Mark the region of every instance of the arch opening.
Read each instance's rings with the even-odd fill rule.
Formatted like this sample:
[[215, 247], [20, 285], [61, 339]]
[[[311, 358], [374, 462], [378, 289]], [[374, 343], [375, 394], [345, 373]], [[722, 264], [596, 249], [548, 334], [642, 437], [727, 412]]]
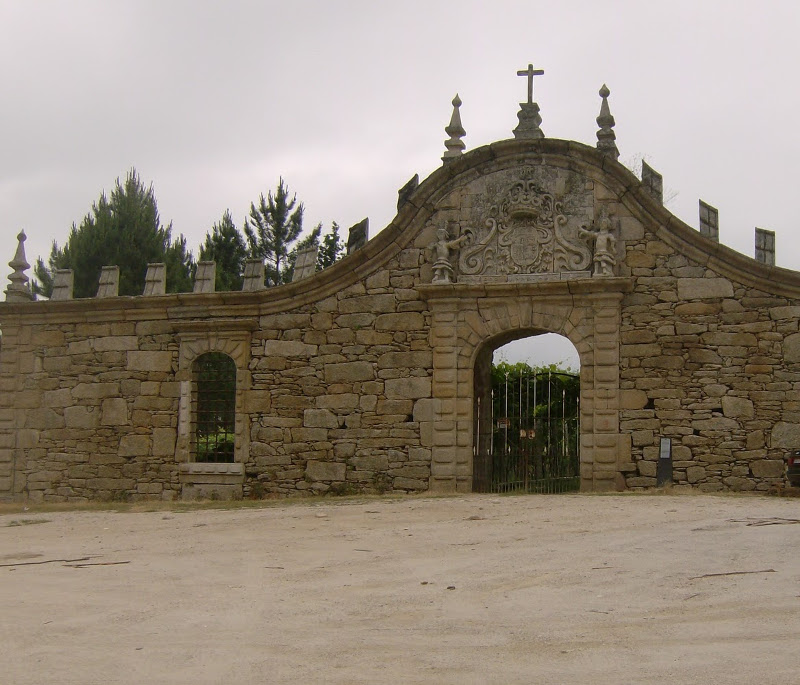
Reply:
[[486, 342], [476, 356], [474, 374], [473, 492], [514, 493], [553, 493], [580, 490], [580, 363], [577, 351], [567, 337], [539, 330], [519, 330], [499, 335]]

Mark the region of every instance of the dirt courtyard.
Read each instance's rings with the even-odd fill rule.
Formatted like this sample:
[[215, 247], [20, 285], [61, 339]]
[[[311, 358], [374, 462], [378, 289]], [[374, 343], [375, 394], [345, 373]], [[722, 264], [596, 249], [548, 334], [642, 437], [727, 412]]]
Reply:
[[593, 683], [800, 683], [800, 533], [798, 500], [740, 496], [472, 496], [322, 502], [221, 510], [95, 511], [6, 511], [0, 517], [0, 680], [3, 684], [274, 683], [374, 684], [379, 683]]

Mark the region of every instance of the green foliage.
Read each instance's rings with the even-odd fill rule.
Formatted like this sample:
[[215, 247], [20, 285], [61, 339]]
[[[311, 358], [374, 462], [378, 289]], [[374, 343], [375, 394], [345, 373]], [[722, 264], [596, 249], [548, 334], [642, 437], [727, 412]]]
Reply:
[[216, 261], [215, 290], [220, 291], [237, 291], [242, 289], [244, 265], [248, 255], [246, 243], [241, 233], [234, 224], [230, 211], [226, 210], [219, 222], [215, 223], [205, 239], [199, 250], [199, 259], [205, 261]]
[[[551, 416], [574, 415], [576, 411], [580, 389], [580, 376], [568, 367], [562, 368], [558, 363], [533, 367], [523, 361], [513, 364], [502, 362], [492, 366], [492, 386], [495, 392], [495, 416], [504, 416], [515, 417], [530, 411], [530, 418]], [[533, 381], [535, 377], [538, 391], [534, 399]], [[508, 397], [508, 409], [506, 414], [506, 397]]]
[[289, 256], [290, 268], [288, 277], [290, 281], [293, 273], [297, 252], [308, 247], [317, 246], [318, 250], [316, 270], [319, 271], [330, 266], [342, 257], [345, 247], [344, 243], [339, 237], [339, 225], [332, 221], [331, 230], [322, 237], [323, 224], [319, 223], [308, 236], [301, 240], [291, 252]]
[[58, 251], [57, 243], [54, 240], [51, 248], [50, 267], [49, 269], [41, 256], [38, 257], [34, 266], [34, 278], [32, 281], [32, 287], [34, 294], [48, 297], [52, 294], [53, 288], [53, 270], [58, 267], [53, 265], [53, 253]]
[[577, 371], [568, 366], [563, 366], [559, 363], [553, 363], [546, 365], [532, 366], [526, 362], [518, 362], [513, 364], [503, 361], [492, 365], [492, 380], [503, 378], [507, 376], [517, 378], [521, 376], [526, 376], [551, 373], [552, 374], [560, 374], [579, 375]]
[[244, 224], [244, 237], [236, 227], [228, 210], [207, 235], [199, 250], [200, 260], [216, 261], [216, 291], [240, 290], [242, 286], [244, 263], [249, 258], [265, 260], [265, 285], [270, 286], [291, 282], [298, 250], [314, 246], [318, 246], [317, 270], [322, 270], [340, 259], [346, 246], [339, 236], [339, 225], [333, 221], [330, 231], [323, 236], [323, 224], [319, 224], [307, 235], [301, 239], [304, 207], [302, 202], [298, 203], [295, 193], [291, 195], [284, 181], [281, 177], [276, 190], [267, 194], [266, 199], [261, 193], [258, 203], [251, 203], [249, 215]]
[[320, 245], [317, 262], [317, 269], [322, 270], [332, 265], [342, 257], [346, 247], [344, 242], [339, 235], [339, 225], [334, 221], [329, 232], [325, 234]]
[[246, 221], [244, 228], [248, 244], [248, 249], [251, 257], [265, 260], [266, 272], [266, 285], [271, 286], [289, 282], [291, 278], [291, 263], [289, 259], [289, 252], [292, 245], [301, 235], [304, 208], [302, 203], [298, 203], [294, 194], [290, 199], [288, 189], [281, 177], [274, 195], [270, 190], [266, 198], [261, 193], [258, 205], [251, 203], [250, 214]]
[[[185, 237], [181, 234], [178, 238], [171, 242], [166, 248], [163, 259], [166, 267], [167, 277], [166, 292], [191, 292], [193, 288], [193, 283], [196, 266], [191, 252], [187, 248]], [[133, 294], [142, 294], [141, 289]]]
[[46, 267], [41, 257], [37, 261], [34, 271], [37, 280], [34, 284], [35, 292], [49, 296], [52, 292], [52, 277], [55, 269], [72, 269], [74, 274], [74, 297], [90, 297], [95, 296], [102, 266], [120, 266], [119, 295], [142, 295], [148, 263], [165, 262], [167, 271], [167, 291], [172, 292], [190, 290], [193, 261], [182, 235], [173, 242], [171, 237], [172, 225], [162, 226], [152, 185], [146, 188], [133, 168], [122, 183], [118, 178], [109, 198], [104, 192], [78, 226], [73, 224], [65, 246], [61, 249], [54, 240]]
[[202, 463], [234, 463], [234, 439], [230, 432], [224, 431], [220, 431], [217, 433], [205, 436], [202, 442], [198, 442], [195, 452], [195, 461]]
[[510, 364], [502, 362], [492, 368], [492, 383], [493, 397], [491, 435], [492, 449], [491, 474], [493, 491], [561, 492], [579, 487], [578, 469], [579, 411], [580, 378], [570, 370], [560, 368], [557, 364], [535, 367], [525, 363]]

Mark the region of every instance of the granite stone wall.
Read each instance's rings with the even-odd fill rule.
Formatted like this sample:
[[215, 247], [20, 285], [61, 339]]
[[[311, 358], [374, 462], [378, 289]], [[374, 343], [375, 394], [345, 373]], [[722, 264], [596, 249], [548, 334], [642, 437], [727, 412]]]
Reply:
[[800, 369], [797, 351], [799, 307], [797, 298], [769, 291], [769, 278], [755, 283], [726, 269], [726, 274], [691, 259], [647, 232], [639, 243], [628, 247], [626, 261], [634, 278], [634, 291], [623, 300], [620, 342], [620, 375], [624, 401], [619, 429], [631, 436], [633, 462], [625, 469], [627, 487], [655, 486], [660, 437], [671, 438], [674, 482], [681, 487], [696, 487], [703, 491], [768, 489], [783, 482], [786, 450], [799, 448]]
[[[249, 496], [471, 490], [476, 445], [475, 368], [491, 349], [517, 338], [555, 331], [574, 343], [581, 360], [581, 480], [584, 491], [654, 487], [662, 437], [671, 439], [675, 487], [714, 490], [764, 490], [784, 482], [784, 452], [800, 443], [800, 275], [740, 255], [675, 219], [626, 168], [598, 151], [576, 143], [546, 139], [499, 142], [449, 161], [404, 198], [396, 218], [386, 229], [341, 262], [304, 280], [269, 290], [52, 301], [0, 303], [0, 497], [41, 501]], [[232, 464], [195, 463], [192, 454], [193, 360], [210, 350], [228, 354], [236, 364], [235, 458]], [[613, 273], [600, 273], [592, 260], [593, 241], [600, 217], [613, 228]], [[459, 243], [436, 253], [437, 230]]]

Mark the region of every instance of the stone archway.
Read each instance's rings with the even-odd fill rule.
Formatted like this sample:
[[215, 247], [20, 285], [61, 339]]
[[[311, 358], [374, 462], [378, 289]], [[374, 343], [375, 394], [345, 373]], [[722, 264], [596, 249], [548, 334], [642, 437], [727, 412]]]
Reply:
[[430, 487], [432, 491], [472, 491], [475, 442], [475, 398], [474, 369], [494, 340], [524, 336], [528, 331], [557, 333], [569, 339], [578, 351], [581, 365], [581, 491], [606, 491], [618, 488], [618, 465], [630, 461], [630, 439], [619, 432], [619, 364], [620, 312], [622, 296], [630, 287], [629, 279], [613, 278], [604, 280], [560, 281], [535, 283], [429, 286], [424, 290], [432, 315], [430, 341], [433, 351], [433, 413], [430, 438], [432, 455]]
[[[552, 379], [558, 387], [563, 380], [574, 375], [569, 373], [550, 373], [541, 369], [541, 363], [527, 364], [532, 372], [512, 373], [511, 384], [507, 371], [502, 387], [494, 376], [495, 355], [511, 342], [531, 342], [544, 335], [552, 335], [569, 344], [568, 339], [545, 330], [521, 328], [504, 332], [489, 339], [477, 351], [474, 368], [473, 455], [473, 492], [570, 492], [579, 484], [579, 434], [567, 437], [570, 432], [579, 430], [578, 415], [567, 418], [566, 409], [573, 400], [577, 409], [581, 403], [578, 396], [567, 402], [565, 395], [555, 401], [562, 409], [561, 420], [551, 416], [549, 403]], [[537, 406], [541, 409], [548, 408], [547, 419], [537, 413]]]

